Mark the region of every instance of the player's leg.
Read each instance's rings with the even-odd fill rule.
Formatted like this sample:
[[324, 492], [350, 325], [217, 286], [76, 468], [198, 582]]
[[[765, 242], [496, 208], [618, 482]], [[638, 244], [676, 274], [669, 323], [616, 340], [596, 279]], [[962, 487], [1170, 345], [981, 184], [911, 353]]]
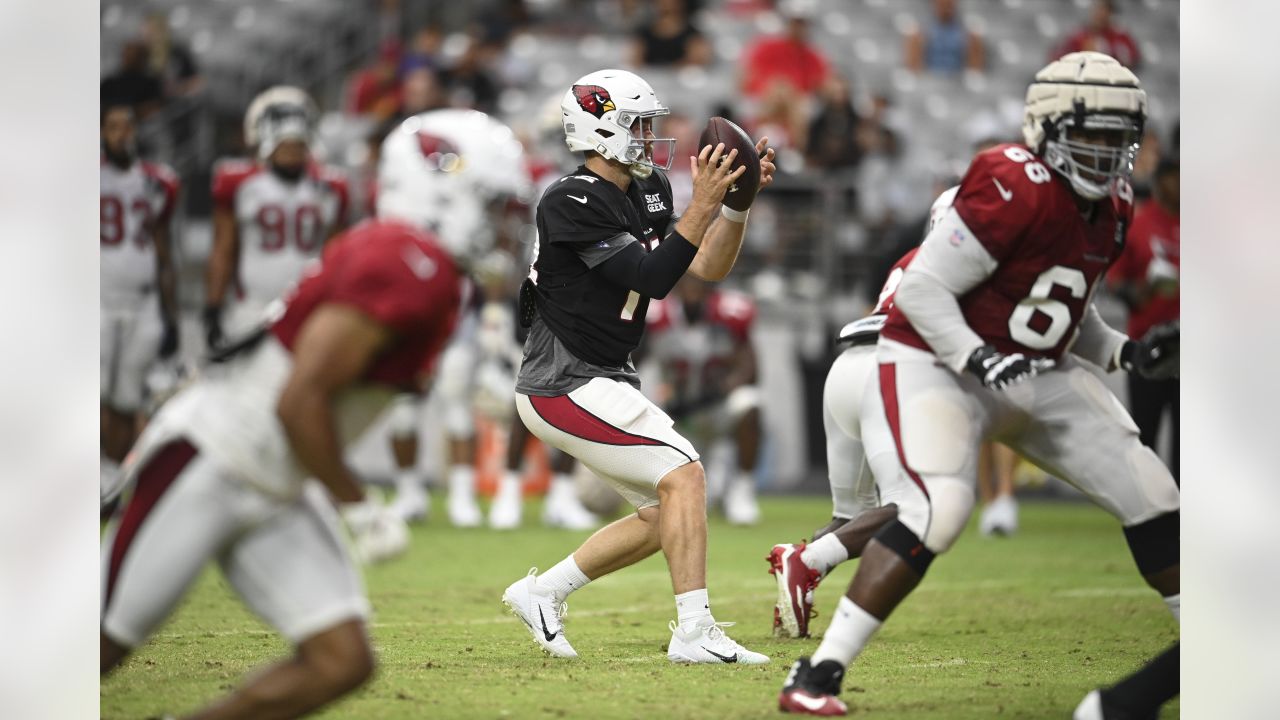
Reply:
[[1150, 448], [1141, 443], [1137, 425], [1100, 379], [1080, 365], [1068, 359], [1053, 372], [1033, 379], [1035, 393], [1027, 394], [1029, 405], [1024, 409], [1033, 421], [1014, 441], [1021, 452], [1039, 466], [1076, 487], [1119, 520], [1136, 564], [1147, 583], [1162, 595], [1175, 618], [1179, 616], [1180, 591], [1179, 572], [1179, 491], [1169, 471]]
[[[571, 530], [584, 530], [596, 528], [600, 523], [599, 517], [585, 506], [578, 496], [577, 484], [573, 477], [576, 466], [576, 461], [571, 454], [552, 449], [551, 465], [552, 475], [550, 487], [544, 503], [543, 520], [545, 525]], [[531, 434], [517, 414], [513, 414], [512, 431], [514, 437], [517, 426], [523, 439], [521, 449]]]
[[813, 714], [843, 712], [845, 706], [836, 698], [846, 669], [892, 612], [921, 581], [935, 556], [948, 550], [963, 529], [974, 506], [978, 447], [995, 409], [979, 384], [926, 360], [880, 364], [876, 381], [868, 384], [861, 415], [863, 441], [884, 502], [897, 504], [897, 517], [882, 527], [867, 545], [846, 596], [840, 600], [831, 623], [813, 657], [797, 660], [779, 698], [780, 708]]
[[396, 465], [396, 498], [390, 507], [407, 522], [424, 520], [429, 510], [430, 499], [417, 468], [421, 406], [421, 396], [415, 393], [403, 393], [394, 398], [388, 411], [388, 425], [391, 449]]
[[433, 385], [440, 404], [446, 435], [446, 453], [448, 465], [447, 490], [448, 494], [447, 509], [451, 523], [460, 527], [476, 527], [484, 520], [475, 496], [475, 422], [470, 399], [474, 353], [464, 328], [459, 330], [455, 338], [441, 355], [439, 375]]
[[1016, 533], [1018, 526], [1018, 507], [1014, 492], [1014, 473], [1018, 460], [1017, 454], [1006, 446], [997, 442], [985, 442], [983, 446], [983, 460], [980, 464], [979, 485], [982, 490], [984, 507], [980, 519], [979, 526], [981, 534], [1007, 536]]
[[746, 385], [734, 389], [725, 400], [724, 409], [733, 435], [736, 455], [736, 472], [725, 492], [724, 507], [727, 522], [737, 525], [754, 525], [759, 521], [760, 513], [756, 498], [755, 485], [761, 435], [760, 400], [759, 389], [753, 385]]
[[123, 508], [112, 522], [103, 541], [102, 572], [101, 673], [109, 672], [148, 637], [169, 615], [204, 566], [241, 528], [217, 466], [184, 441], [176, 441], [156, 450], [137, 472], [137, 480]]
[[228, 581], [255, 612], [284, 635], [295, 647], [293, 655], [255, 673], [242, 687], [194, 716], [207, 720], [242, 718], [294, 718], [320, 707], [357, 688], [373, 674], [374, 656], [364, 625], [369, 610], [358, 571], [341, 538], [335, 510], [322, 489], [310, 484], [300, 497], [284, 508], [262, 496], [252, 498], [261, 511], [260, 524], [237, 539], [219, 560]]
[[834, 362], [824, 383], [823, 416], [829, 479], [833, 500], [832, 522], [817, 533], [811, 543], [781, 543], [774, 546], [767, 557], [778, 587], [778, 595], [774, 609], [774, 635], [807, 638], [814, 592], [823, 577], [841, 562], [861, 555], [868, 541], [881, 526], [896, 516], [896, 507], [881, 508], [877, 488], [864, 456], [859, 415], [866, 382], [874, 376], [875, 349], [872, 344], [847, 349]]
[[121, 375], [125, 336], [135, 313], [103, 307], [100, 311], [100, 499], [104, 509], [111, 505], [123, 487], [123, 479], [120, 466], [135, 438], [132, 409], [125, 407], [120, 395], [117, 380]]
[[1180, 643], [1175, 644], [1118, 683], [1108, 688], [1091, 691], [1074, 711], [1073, 720], [1113, 720], [1129, 718], [1156, 718], [1160, 708], [1179, 693]]

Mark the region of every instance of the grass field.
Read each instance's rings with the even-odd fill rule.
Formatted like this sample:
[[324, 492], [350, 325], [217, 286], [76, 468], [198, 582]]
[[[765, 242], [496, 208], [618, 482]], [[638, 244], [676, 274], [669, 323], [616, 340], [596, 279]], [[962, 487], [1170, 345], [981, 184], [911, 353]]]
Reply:
[[[365, 573], [375, 613], [372, 630], [381, 663], [377, 676], [363, 691], [320, 714], [326, 718], [779, 718], [775, 699], [793, 658], [811, 653], [854, 569], [854, 562], [840, 567], [819, 587], [814, 640], [776, 641], [770, 634], [774, 582], [763, 559], [774, 542], [800, 540], [828, 517], [829, 501], [815, 497], [765, 500], [765, 521], [755, 528], [734, 528], [714, 519], [710, 535], [709, 584], [716, 619], [739, 623], [728, 632], [741, 643], [774, 658], [767, 666], [672, 666], [664, 656], [675, 607], [661, 554], [588, 587], [571, 597], [566, 633], [582, 657], [574, 662], [544, 658], [518, 620], [502, 612], [500, 592], [533, 565], [549, 568], [587, 535], [532, 527], [510, 533], [455, 530], [439, 522], [415, 529], [411, 553]], [[852, 714], [889, 718], [1065, 718], [1087, 690], [1120, 677], [1174, 641], [1178, 629], [1155, 593], [1146, 588], [1133, 566], [1117, 523], [1093, 506], [1064, 503], [1023, 503], [1021, 533], [1012, 539], [982, 539], [972, 524], [953, 550], [934, 564], [929, 575], [855, 663], [844, 684]], [[159, 634], [101, 686], [101, 717], [120, 720], [187, 711], [233, 687], [251, 667], [287, 652], [285, 644], [243, 608], [217, 573], [210, 570]], [[1176, 701], [1161, 717], [1178, 717]]]

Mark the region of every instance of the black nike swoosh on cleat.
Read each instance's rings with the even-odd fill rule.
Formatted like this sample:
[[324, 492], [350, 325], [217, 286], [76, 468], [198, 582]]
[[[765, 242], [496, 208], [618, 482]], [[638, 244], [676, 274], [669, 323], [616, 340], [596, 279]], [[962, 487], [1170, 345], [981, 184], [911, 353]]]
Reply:
[[547, 642], [553, 641], [558, 634], [559, 631], [552, 633], [548, 632], [542, 609], [539, 606], [539, 616], [543, 634]]
[[707, 652], [720, 659], [724, 663], [738, 663], [738, 657], [736, 653], [734, 655], [728, 656], [722, 655], [703, 646], [703, 649]]

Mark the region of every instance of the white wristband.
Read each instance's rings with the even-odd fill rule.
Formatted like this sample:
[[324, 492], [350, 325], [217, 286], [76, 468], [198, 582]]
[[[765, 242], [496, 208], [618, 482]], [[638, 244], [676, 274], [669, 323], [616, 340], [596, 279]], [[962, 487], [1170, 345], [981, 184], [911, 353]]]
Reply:
[[726, 219], [738, 223], [745, 224], [749, 213], [749, 208], [746, 210], [734, 210], [722, 204], [721, 209], [721, 215]]

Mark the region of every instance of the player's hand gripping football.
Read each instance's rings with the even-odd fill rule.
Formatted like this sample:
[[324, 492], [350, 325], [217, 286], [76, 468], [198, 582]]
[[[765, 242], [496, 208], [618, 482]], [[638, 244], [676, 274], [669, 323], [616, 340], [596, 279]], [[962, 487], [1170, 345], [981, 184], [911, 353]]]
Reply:
[[1120, 349], [1118, 366], [1127, 371], [1136, 372], [1146, 379], [1167, 379], [1179, 377], [1180, 355], [1180, 323], [1175, 321], [1152, 327], [1140, 341], [1128, 340]]
[[991, 345], [984, 345], [973, 352], [966, 363], [966, 369], [980, 379], [984, 386], [992, 389], [1001, 390], [1031, 378], [1053, 367], [1055, 361], [1045, 358], [1030, 358], [1020, 353], [1005, 354], [998, 351]]
[[704, 146], [698, 156], [690, 158], [693, 191], [690, 205], [710, 210], [719, 206], [731, 185], [746, 172], [745, 166], [740, 167], [735, 171], [730, 172], [738, 151], [734, 149], [724, 155], [725, 143], [719, 143], [714, 148], [710, 145]]
[[776, 166], [774, 162], [775, 152], [773, 148], [769, 148], [767, 144], [768, 140], [768, 136], [763, 136], [756, 144], [755, 148], [760, 158], [760, 180], [758, 192], [766, 187], [773, 182]]

